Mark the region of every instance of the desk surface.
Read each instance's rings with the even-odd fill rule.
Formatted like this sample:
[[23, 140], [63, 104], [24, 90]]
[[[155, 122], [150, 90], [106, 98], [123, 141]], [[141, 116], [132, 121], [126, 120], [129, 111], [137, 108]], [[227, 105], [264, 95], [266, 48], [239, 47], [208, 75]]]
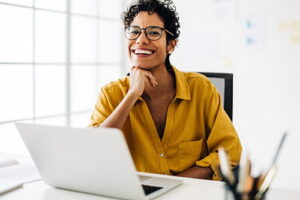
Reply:
[[[42, 181], [36, 181], [38, 182], [29, 183], [18, 189], [5, 194], [0, 196], [0, 200], [20, 200], [24, 199], [37, 200], [83, 200], [96, 200], [113, 199], [110, 198], [99, 196], [70, 191], [59, 189], [54, 188], [47, 185]], [[191, 200], [197, 200], [201, 199], [210, 200], [222, 200], [226, 199], [225, 196], [224, 184], [223, 182], [194, 179], [189, 178], [171, 177], [175, 179], [180, 179], [185, 180], [183, 184], [163, 195], [156, 198], [158, 200], [182, 200], [186, 199]], [[278, 189], [270, 189], [267, 196], [266, 200], [280, 200], [284, 199], [293, 200], [300, 200], [300, 191], [294, 191]], [[165, 175], [152, 175], [160, 177]]]

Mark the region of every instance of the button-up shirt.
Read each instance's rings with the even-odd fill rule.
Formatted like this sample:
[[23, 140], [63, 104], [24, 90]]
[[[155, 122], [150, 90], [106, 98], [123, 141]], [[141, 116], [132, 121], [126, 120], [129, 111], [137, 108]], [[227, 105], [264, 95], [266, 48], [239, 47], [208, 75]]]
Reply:
[[[182, 72], [173, 67], [176, 81], [176, 96], [169, 106], [163, 138], [160, 138], [146, 102], [142, 97], [139, 97], [132, 109], [122, 129], [137, 170], [144, 172], [167, 174], [175, 174], [188, 169], [196, 165], [202, 167], [209, 167], [214, 171], [213, 179], [220, 180], [219, 167], [219, 161], [217, 152], [218, 148], [222, 146], [228, 154], [232, 165], [236, 165], [239, 162], [241, 150], [241, 145], [237, 134], [230, 119], [224, 110], [222, 104], [220, 94], [210, 80], [201, 74]], [[99, 126], [114, 110], [126, 95], [130, 86], [130, 77], [126, 77], [110, 83], [102, 87], [94, 110], [92, 114], [90, 126]]]

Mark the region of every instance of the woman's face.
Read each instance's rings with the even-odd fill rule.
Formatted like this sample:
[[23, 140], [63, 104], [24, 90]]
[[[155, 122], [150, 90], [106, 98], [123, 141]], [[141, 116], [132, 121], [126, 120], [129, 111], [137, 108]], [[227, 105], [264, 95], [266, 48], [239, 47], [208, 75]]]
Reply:
[[[146, 37], [144, 29], [136, 40], [128, 40], [128, 49], [129, 57], [133, 65], [147, 70], [160, 66], [165, 67], [165, 60], [168, 52], [175, 47], [170, 44], [167, 45], [166, 34], [168, 34], [164, 31], [162, 31], [162, 35], [160, 39], [155, 41], [150, 40]], [[151, 26], [156, 26], [164, 28], [164, 24], [158, 15], [154, 13], [150, 15], [146, 11], [142, 11], [132, 20], [131, 26], [138, 26], [141, 28], [145, 28]]]

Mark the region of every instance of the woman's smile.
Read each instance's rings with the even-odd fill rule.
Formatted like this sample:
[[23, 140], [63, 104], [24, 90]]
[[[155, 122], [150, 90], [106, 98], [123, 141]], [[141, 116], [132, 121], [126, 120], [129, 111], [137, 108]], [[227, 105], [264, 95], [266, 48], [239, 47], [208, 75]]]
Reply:
[[156, 51], [151, 49], [145, 48], [135, 48], [130, 51], [138, 58], [143, 58], [152, 56]]

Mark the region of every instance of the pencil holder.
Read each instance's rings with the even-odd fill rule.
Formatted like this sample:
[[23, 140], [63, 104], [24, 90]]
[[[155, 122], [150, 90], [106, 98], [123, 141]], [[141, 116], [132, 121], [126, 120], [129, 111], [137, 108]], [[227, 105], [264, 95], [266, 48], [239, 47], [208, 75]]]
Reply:
[[243, 152], [241, 156], [239, 165], [232, 169], [230, 164], [230, 160], [227, 155], [224, 148], [220, 147], [218, 150], [220, 165], [219, 171], [222, 177], [225, 182], [225, 200], [264, 200], [271, 183], [275, 176], [277, 172], [276, 160], [277, 160], [280, 151], [287, 135], [287, 133], [284, 133], [281, 139], [277, 150], [274, 157], [271, 165], [269, 169], [263, 171], [257, 176], [251, 175], [251, 163], [247, 153]]
[[260, 198], [256, 198], [252, 195], [248, 193], [241, 193], [243, 194], [239, 193], [235, 194], [230, 190], [226, 189], [225, 192], [225, 200], [265, 200], [265, 195]]
[[225, 181], [224, 189], [225, 191], [225, 200], [265, 200], [265, 195], [268, 190], [261, 194], [259, 194], [257, 190], [252, 190], [249, 192], [238, 192], [237, 189], [237, 184], [232, 185], [227, 181]]

